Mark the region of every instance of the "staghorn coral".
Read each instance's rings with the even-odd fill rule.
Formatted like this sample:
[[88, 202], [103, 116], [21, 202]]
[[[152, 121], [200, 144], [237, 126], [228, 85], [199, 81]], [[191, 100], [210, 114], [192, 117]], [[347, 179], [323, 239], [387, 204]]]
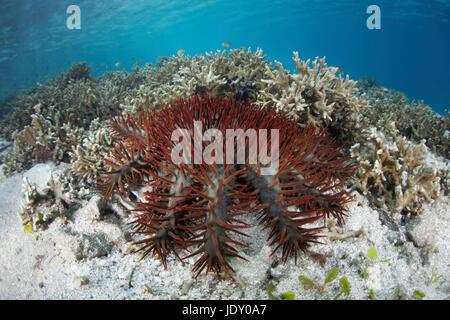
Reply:
[[80, 144], [72, 145], [72, 150], [69, 154], [71, 158], [72, 168], [74, 175], [89, 184], [94, 184], [94, 178], [103, 170], [111, 168], [105, 165], [103, 160], [105, 156], [109, 154], [113, 147], [113, 138], [110, 136], [105, 124], [97, 118], [92, 122], [87, 135]]
[[[160, 258], [166, 268], [168, 255], [174, 254], [182, 262], [191, 257], [197, 257], [193, 270], [197, 276], [204, 270], [231, 275], [234, 271], [228, 259], [235, 257], [242, 258], [238, 248], [248, 246], [235, 238], [232, 234], [245, 236], [244, 229], [251, 227], [238, 218], [243, 214], [258, 213], [261, 224], [269, 230], [268, 242], [275, 247], [273, 253], [281, 248], [283, 262], [293, 255], [296, 261], [299, 252], [306, 249], [310, 244], [319, 242], [321, 230], [326, 226], [326, 218], [333, 215], [342, 226], [346, 214], [345, 204], [351, 200], [345, 189], [345, 182], [352, 176], [355, 166], [325, 132], [316, 133], [314, 129], [301, 128], [283, 114], [279, 114], [272, 108], [257, 107], [246, 101], [240, 100], [193, 96], [162, 106], [161, 110], [143, 109], [138, 116], [119, 116], [111, 120], [110, 128], [117, 141], [110, 157], [105, 160], [113, 169], [100, 176], [98, 186], [105, 199], [113, 199], [117, 193], [122, 200], [133, 199], [134, 209], [134, 234], [143, 237], [134, 242], [145, 256], [151, 254]], [[268, 137], [258, 129], [267, 129], [271, 134], [269, 146], [261, 151], [257, 162], [253, 160], [252, 146], [256, 146], [256, 141], [227, 138], [227, 148], [217, 147], [219, 136], [215, 136], [214, 151], [205, 141], [183, 150], [181, 159], [176, 160], [178, 141], [171, 138], [174, 130], [184, 128], [183, 139], [215, 129], [224, 134], [228, 130], [254, 131], [259, 142]], [[269, 148], [270, 156], [279, 159], [279, 167], [269, 167], [267, 160]], [[147, 188], [142, 197], [136, 198], [134, 191], [141, 186]], [[275, 148], [275, 139], [270, 129], [279, 133], [279, 153]], [[199, 148], [205, 150], [201, 162], [194, 159]], [[185, 249], [190, 253], [182, 259], [178, 253]], [[200, 121], [203, 127], [199, 130], [193, 121]], [[193, 155], [194, 161], [185, 161]], [[224, 160], [231, 156], [235, 161]]]
[[293, 58], [297, 67], [297, 74], [292, 74], [285, 70], [280, 62], [275, 62], [277, 71], [260, 49], [253, 52], [250, 48], [234, 50], [210, 52], [203, 56], [186, 56], [166, 58], [155, 68], [149, 68], [143, 71], [145, 79], [139, 89], [129, 96], [122, 108], [137, 115], [142, 105], [158, 108], [160, 103], [167, 103], [174, 99], [195, 94], [206, 94], [214, 96], [248, 98], [263, 106], [276, 106], [278, 110], [282, 110], [297, 118], [302, 125], [313, 125], [320, 129], [328, 128], [341, 143], [352, 144], [355, 136], [359, 135], [363, 127], [360, 111], [368, 107], [363, 97], [356, 95], [355, 81], [335, 75], [339, 72], [338, 67], [328, 67], [324, 58], [315, 60], [311, 69], [309, 60], [305, 62], [300, 60], [296, 51]]
[[349, 79], [348, 74], [345, 79], [336, 75], [339, 71], [339, 67], [329, 67], [323, 58], [319, 60], [318, 56], [312, 63], [312, 69], [310, 65], [310, 60], [300, 61], [298, 52], [294, 52], [293, 60], [296, 65], [297, 73], [293, 74], [286, 70], [280, 62], [275, 61], [277, 70], [266, 69], [265, 79], [261, 80], [265, 85], [261, 89], [258, 103], [264, 106], [274, 104], [277, 110], [285, 111], [303, 126], [313, 126], [320, 129], [327, 127], [341, 142], [352, 143], [354, 138], [361, 126], [361, 121], [359, 113], [368, 106], [363, 97], [357, 96], [356, 82]]
[[169, 58], [165, 57], [161, 59], [159, 63], [155, 66], [149, 64], [144, 68], [134, 70], [142, 78], [134, 90], [128, 91], [121, 106], [121, 109], [134, 114], [138, 114], [142, 105], [150, 107], [157, 108], [160, 102], [166, 103], [173, 99], [188, 94], [179, 86], [175, 84], [175, 75], [183, 68], [197, 63], [202, 59], [198, 56], [193, 57], [185, 56], [176, 56]]
[[438, 197], [440, 193], [439, 178], [435, 163], [431, 168], [424, 157], [427, 151], [424, 141], [417, 145], [408, 141], [405, 137], [399, 136], [394, 122], [390, 122], [391, 135], [386, 135], [373, 127], [365, 132], [364, 136], [360, 137], [360, 142], [352, 146], [351, 152], [360, 164], [357, 173], [359, 180], [355, 182], [353, 188], [361, 191], [366, 195], [373, 197], [373, 201], [377, 206], [392, 212], [394, 220], [398, 223], [402, 214], [414, 214], [420, 213], [422, 200], [429, 201]]

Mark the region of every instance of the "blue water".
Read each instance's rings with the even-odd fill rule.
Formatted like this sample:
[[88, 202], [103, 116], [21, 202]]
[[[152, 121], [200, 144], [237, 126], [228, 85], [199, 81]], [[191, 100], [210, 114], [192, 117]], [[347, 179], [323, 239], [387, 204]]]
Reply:
[[[31, 86], [68, 68], [75, 62], [86, 61], [92, 65], [93, 74], [97, 76], [108, 70], [115, 70], [114, 64], [118, 62], [129, 70], [136, 60], [142, 59], [146, 62], [154, 62], [156, 57], [174, 55], [179, 49], [184, 49], [187, 56], [222, 49], [221, 42], [231, 42], [233, 48], [245, 47], [260, 48], [273, 60], [279, 60], [288, 68], [293, 68], [292, 51], [299, 51], [301, 59], [326, 56], [328, 64], [340, 66], [353, 80], [367, 75], [375, 78], [386, 87], [402, 91], [411, 99], [421, 99], [439, 113], [450, 107], [450, 1], [444, 0], [372, 1], [278, 0], [199, 0], [195, 1], [141, 0], [126, 1], [112, 0], [1, 0], [0, 9], [0, 96]], [[381, 30], [369, 30], [366, 26], [366, 8], [373, 3], [381, 8]], [[66, 28], [67, 7], [73, 3], [81, 8], [81, 30], [70, 30]]]

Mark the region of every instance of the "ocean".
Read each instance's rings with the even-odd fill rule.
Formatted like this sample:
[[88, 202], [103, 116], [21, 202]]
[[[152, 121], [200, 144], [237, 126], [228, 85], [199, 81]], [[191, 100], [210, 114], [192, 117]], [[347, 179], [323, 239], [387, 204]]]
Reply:
[[[355, 81], [365, 76], [373, 77], [383, 86], [403, 92], [412, 100], [422, 100], [440, 114], [450, 107], [450, 2], [442, 0], [376, 1], [269, 0], [204, 0], [194, 1], [180, 0], [172, 1], [162, 0], [106, 1], [2, 0], [0, 7], [0, 96], [4, 97], [22, 89], [26, 89], [68, 70], [74, 63], [85, 61], [90, 65], [93, 76], [101, 76], [105, 71], [124, 70], [130, 71], [137, 60], [141, 65], [155, 62], [157, 57], [177, 55], [178, 50], [184, 50], [184, 55], [196, 55], [212, 51], [245, 47], [260, 48], [272, 59], [280, 61], [288, 69], [293, 69], [292, 52], [297, 50], [302, 60], [325, 56], [329, 65], [338, 66]], [[379, 28], [368, 29], [367, 22], [374, 12], [367, 12], [370, 5], [379, 7]], [[79, 28], [69, 28], [68, 24], [73, 12], [67, 9], [74, 4], [79, 10]]]

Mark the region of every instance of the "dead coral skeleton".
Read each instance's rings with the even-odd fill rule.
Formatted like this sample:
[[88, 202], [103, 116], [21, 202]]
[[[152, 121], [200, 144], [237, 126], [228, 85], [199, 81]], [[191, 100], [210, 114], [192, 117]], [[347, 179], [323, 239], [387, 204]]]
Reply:
[[41, 188], [35, 184], [30, 183], [29, 179], [24, 178], [23, 187], [23, 191], [25, 196], [25, 200], [22, 205], [22, 210], [19, 214], [20, 217], [24, 226], [31, 223], [34, 231], [43, 228], [44, 228], [57, 217], [62, 216], [60, 217], [66, 216], [70, 209], [74, 205], [74, 201], [65, 194], [61, 183], [58, 178], [55, 180], [51, 171], [50, 176], [46, 187]]
[[359, 229], [355, 231], [351, 231], [346, 233], [339, 233], [336, 228], [336, 221], [331, 219], [328, 222], [328, 227], [330, 231], [329, 239], [332, 240], [343, 240], [349, 238], [362, 236], [366, 236], [367, 235], [363, 226]]

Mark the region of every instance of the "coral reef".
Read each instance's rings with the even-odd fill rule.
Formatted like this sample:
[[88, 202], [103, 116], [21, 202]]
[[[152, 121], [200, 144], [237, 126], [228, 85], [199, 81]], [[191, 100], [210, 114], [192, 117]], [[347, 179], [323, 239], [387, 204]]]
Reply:
[[227, 57], [226, 51], [218, 51], [214, 54], [211, 52], [206, 54], [205, 58], [180, 69], [180, 72], [175, 75], [174, 79], [175, 85], [179, 86], [181, 91], [187, 96], [198, 94], [221, 95], [225, 97], [232, 96], [239, 96], [247, 99], [249, 94], [254, 93], [255, 87], [259, 85], [266, 69], [271, 67], [261, 49], [259, 49], [253, 54], [249, 48], [247, 51], [243, 50], [231, 50]]
[[69, 154], [74, 146], [82, 144], [83, 139], [87, 137], [92, 121], [99, 118], [104, 120], [118, 110], [127, 92], [131, 91], [142, 80], [138, 71], [123, 75], [119, 72], [109, 73], [98, 79], [91, 78], [84, 64], [75, 65], [65, 74], [30, 92], [18, 95], [16, 99], [11, 103], [12, 110], [10, 116], [3, 119], [2, 134], [5, 138], [14, 140], [14, 148], [5, 161], [8, 166], [4, 169], [6, 174], [11, 174], [29, 168], [32, 164], [49, 160], [56, 162], [62, 161], [66, 162], [70, 159]]
[[[326, 125], [339, 142], [349, 144], [354, 134], [360, 126], [354, 124], [359, 113], [350, 111], [358, 110], [362, 100], [354, 96], [354, 82], [347, 79], [343, 80], [335, 75], [337, 69], [326, 66], [324, 59], [316, 60], [311, 70], [308, 62], [303, 62], [298, 59], [298, 55], [294, 58], [300, 71], [295, 75], [286, 75], [280, 63], [276, 63], [281, 72], [275, 69], [260, 49], [253, 52], [249, 49], [210, 52], [199, 56], [177, 56], [163, 59], [155, 66], [149, 64], [143, 68], [135, 67], [132, 72], [110, 72], [94, 79], [85, 63], [74, 64], [66, 73], [39, 86], [8, 99], [7, 103], [12, 112], [3, 121], [2, 134], [5, 138], [13, 140], [15, 147], [5, 161], [8, 166], [4, 169], [6, 174], [11, 174], [28, 168], [35, 163], [48, 160], [57, 161], [71, 161], [75, 163], [75, 172], [83, 177], [91, 179], [92, 173], [99, 169], [95, 151], [91, 152], [87, 150], [92, 147], [92, 135], [98, 135], [88, 130], [93, 120], [103, 121], [113, 114], [119, 112], [138, 115], [142, 105], [152, 108], [159, 108], [160, 103], [167, 103], [177, 98], [195, 94], [228, 97], [236, 97], [253, 101], [259, 105], [267, 106], [272, 105], [291, 90], [286, 88], [279, 78], [288, 77], [291, 86], [300, 88], [294, 93], [305, 98], [301, 101], [296, 117], [309, 120], [299, 121], [317, 125], [320, 130]], [[63, 124], [76, 131], [78, 140], [65, 140], [66, 134]], [[292, 106], [290, 101], [285, 107]], [[75, 150], [79, 146], [84, 149]], [[283, 111], [289, 112], [289, 108]], [[88, 166], [90, 171], [86, 173]]]
[[[175, 254], [183, 263], [187, 258], [201, 256], [196, 260], [193, 270], [197, 276], [204, 270], [231, 275], [234, 270], [228, 260], [233, 257], [243, 258], [238, 248], [248, 245], [231, 235], [246, 236], [241, 230], [251, 227], [237, 217], [254, 212], [259, 214], [260, 223], [270, 230], [269, 241], [275, 247], [273, 253], [282, 247], [282, 258], [285, 262], [292, 255], [296, 261], [299, 251], [304, 250], [311, 244], [319, 241], [328, 216], [334, 216], [340, 225], [344, 224], [345, 204], [351, 200], [345, 189], [345, 182], [352, 176], [355, 166], [326, 133], [316, 133], [314, 128], [301, 128], [283, 114], [278, 114], [273, 108], [257, 107], [243, 100], [193, 96], [162, 106], [160, 111], [143, 110], [138, 117], [120, 116], [113, 119], [110, 125], [114, 137], [118, 140], [110, 157], [104, 161], [114, 168], [99, 177], [99, 187], [106, 199], [114, 199], [114, 194], [119, 194], [122, 200], [132, 201], [135, 205], [134, 233], [144, 237], [136, 242], [144, 256], [151, 254], [158, 256], [166, 268], [168, 255]], [[279, 153], [275, 151], [275, 138], [271, 135], [270, 142], [271, 158], [279, 156], [279, 167], [268, 167], [268, 146], [260, 152], [256, 162], [256, 151], [251, 151], [250, 146], [256, 146], [256, 141], [236, 141], [234, 136], [226, 139], [227, 147], [225, 152], [223, 145], [212, 147], [203, 141], [200, 145], [190, 146], [182, 152], [185, 160], [198, 150], [207, 150], [200, 162], [174, 160], [173, 153], [177, 145], [171, 138], [174, 131], [184, 127], [188, 135], [206, 134], [213, 128], [224, 134], [227, 130], [254, 131], [261, 149], [261, 140], [269, 138], [258, 129], [275, 130], [279, 133]], [[134, 192], [140, 185], [149, 188], [138, 200]], [[177, 253], [186, 249], [190, 254], [182, 259]], [[194, 125], [194, 121], [199, 121], [203, 124], [201, 130]], [[215, 136], [215, 143], [219, 143], [219, 137]], [[229, 162], [229, 156], [236, 160]]]
[[[373, 79], [364, 78], [355, 83], [337, 67], [328, 66], [324, 58], [305, 61], [300, 60], [298, 53], [294, 52], [295, 71], [289, 71], [277, 60], [273, 65], [262, 51], [241, 48], [236, 50], [209, 52], [203, 55], [163, 57], [156, 65], [148, 64], [144, 67], [134, 67], [132, 72], [108, 72], [97, 78], [92, 77], [86, 63], [74, 64], [67, 72], [36, 87], [19, 93], [0, 102], [1, 108], [11, 111], [2, 119], [1, 134], [7, 139], [2, 146], [1, 159], [6, 176], [22, 171], [40, 162], [64, 163], [71, 169], [58, 179], [72, 202], [92, 197], [96, 178], [103, 172], [116, 172], [107, 192], [111, 198], [116, 192], [145, 201], [137, 190], [127, 194], [129, 186], [144, 184], [155, 179], [151, 174], [160, 170], [154, 166], [163, 159], [147, 157], [148, 150], [128, 150], [128, 141], [135, 141], [137, 132], [147, 132], [142, 125], [145, 118], [160, 118], [154, 114], [161, 112], [161, 106], [177, 99], [196, 95], [244, 100], [260, 108], [269, 108], [295, 121], [302, 127], [314, 127], [319, 135], [325, 128], [346, 153], [352, 145], [352, 153], [360, 165], [357, 175], [361, 181], [353, 182], [353, 188], [365, 194], [374, 205], [394, 216], [397, 224], [402, 216], [415, 216], [421, 212], [421, 204], [442, 194], [447, 195], [450, 183], [449, 156], [449, 113], [443, 118], [419, 101], [409, 102], [406, 96], [394, 90], [384, 88]], [[108, 117], [119, 114], [112, 123], [114, 135], [107, 129]], [[127, 162], [117, 161], [128, 157], [135, 159], [135, 163], [125, 169]], [[142, 158], [155, 162], [139, 163]], [[435, 161], [443, 165], [433, 168]], [[162, 151], [154, 149], [155, 157]], [[115, 153], [115, 160], [107, 156]], [[436, 158], [435, 153], [447, 159]]]
[[424, 101], [416, 101], [410, 102], [404, 94], [395, 90], [384, 88], [373, 79], [366, 77], [359, 80], [357, 86], [370, 105], [370, 108], [363, 109], [364, 117], [369, 120], [368, 125], [376, 127], [386, 133], [389, 133], [391, 122], [395, 122], [396, 127], [399, 133], [413, 142], [418, 143], [425, 139], [425, 144], [429, 148], [447, 159], [450, 159], [450, 138], [448, 133], [450, 129], [450, 113], [448, 112], [443, 116], [435, 112], [428, 106], [424, 105]]
[[90, 80], [92, 79], [90, 73], [90, 67], [87, 66], [86, 62], [83, 62], [72, 65], [66, 73], [61, 76], [62, 83], [67, 86], [70, 82], [75, 82], [81, 80]]
[[[444, 118], [435, 112], [421, 101], [410, 102], [405, 95], [395, 90], [384, 88], [375, 79], [364, 77], [358, 81], [359, 94], [363, 94], [371, 107], [362, 110], [364, 119], [363, 129], [357, 137], [353, 150], [354, 154], [361, 163], [358, 174], [362, 181], [355, 186], [356, 189], [362, 190], [364, 194], [369, 195], [375, 205], [392, 212], [398, 223], [400, 218], [400, 212], [416, 215], [422, 212], [421, 203], [434, 199], [440, 194], [448, 195], [449, 177], [449, 166], [448, 162], [450, 141], [448, 134], [450, 119], [448, 112]], [[444, 157], [446, 159], [437, 159], [431, 152]], [[443, 163], [440, 167], [436, 167], [436, 163]]]

